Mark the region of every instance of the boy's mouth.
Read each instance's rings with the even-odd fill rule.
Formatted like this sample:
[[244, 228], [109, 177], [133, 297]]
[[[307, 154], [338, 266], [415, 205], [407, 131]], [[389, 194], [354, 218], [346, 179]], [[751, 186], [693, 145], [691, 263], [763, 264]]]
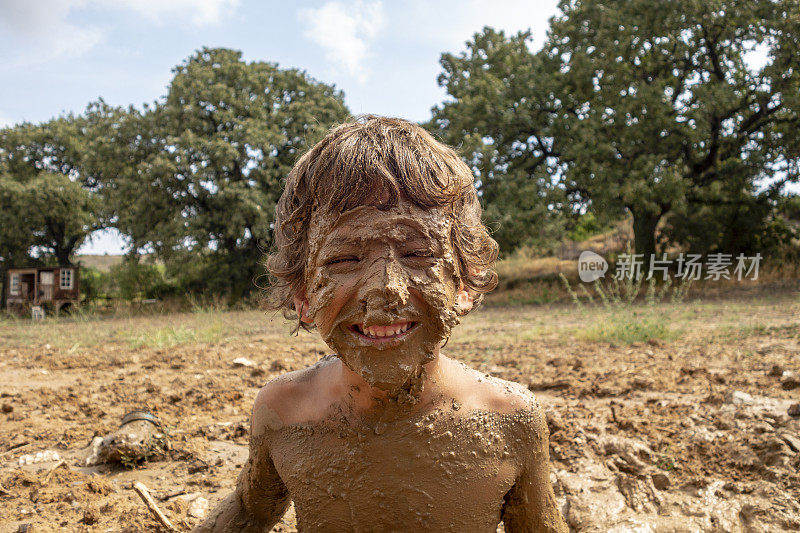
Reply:
[[407, 334], [417, 326], [418, 322], [402, 321], [386, 326], [374, 326], [364, 327], [362, 323], [351, 324], [350, 329], [360, 337], [379, 342], [397, 339]]

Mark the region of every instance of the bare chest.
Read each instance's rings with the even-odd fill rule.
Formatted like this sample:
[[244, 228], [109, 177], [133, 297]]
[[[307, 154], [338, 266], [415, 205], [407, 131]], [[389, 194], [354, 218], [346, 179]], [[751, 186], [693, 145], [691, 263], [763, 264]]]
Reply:
[[391, 424], [330, 425], [286, 427], [272, 444], [272, 457], [276, 468], [294, 500], [300, 529], [319, 531], [396, 531], [413, 529], [423, 531], [494, 531], [500, 518], [505, 495], [514, 484], [517, 470], [508, 446], [496, 427], [471, 420], [430, 420], [423, 417], [417, 420]]

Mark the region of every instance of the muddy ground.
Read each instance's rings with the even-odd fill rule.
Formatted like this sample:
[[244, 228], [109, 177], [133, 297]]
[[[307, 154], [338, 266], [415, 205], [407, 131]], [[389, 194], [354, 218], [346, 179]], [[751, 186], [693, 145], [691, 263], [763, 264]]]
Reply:
[[[800, 419], [789, 415], [791, 405], [800, 401], [800, 294], [794, 285], [769, 291], [705, 301], [610, 311], [563, 306], [480, 309], [458, 327], [445, 352], [493, 375], [527, 384], [546, 407], [551, 434], [552, 480], [568, 522], [574, 531], [788, 531], [800, 529]], [[314, 335], [289, 336], [286, 323], [257, 311], [205, 312], [165, 317], [78, 319], [31, 325], [24, 321], [0, 321], [0, 532], [17, 532], [22, 524], [33, 524], [33, 531], [155, 531], [160, 527], [130, 486], [135, 480], [145, 483], [167, 517], [181, 530], [188, 530], [203, 512], [203, 497], [212, 507], [231, 490], [246, 455], [249, 409], [260, 386], [278, 373], [312, 364], [328, 351]], [[157, 414], [166, 425], [171, 449], [138, 465], [85, 467], [82, 463], [92, 438], [114, 431], [125, 412], [143, 407]], [[274, 531], [295, 531], [292, 509]], [[233, 359], [247, 357], [255, 366], [234, 366]], [[637, 340], [615, 338], [630, 330]], [[648, 328], [634, 328], [643, 319]]]

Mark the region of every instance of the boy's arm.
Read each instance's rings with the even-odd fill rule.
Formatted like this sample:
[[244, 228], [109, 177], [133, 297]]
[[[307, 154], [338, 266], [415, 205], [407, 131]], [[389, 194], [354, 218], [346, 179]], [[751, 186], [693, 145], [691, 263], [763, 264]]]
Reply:
[[275, 467], [270, 454], [270, 442], [277, 427], [274, 422], [277, 416], [270, 408], [266, 401], [267, 391], [264, 387], [256, 400], [251, 425], [250, 454], [239, 476], [236, 489], [218, 505], [204, 523], [195, 528], [194, 533], [269, 532], [285, 513], [290, 503], [289, 494]]
[[[288, 491], [278, 476], [270, 458], [266, 458], [270, 465], [263, 464], [259, 465], [260, 459], [253, 459], [252, 450], [251, 455], [240, 474], [236, 490], [220, 503], [205, 522], [195, 529], [195, 533], [252, 532], [268, 532], [282, 517], [289, 505]], [[264, 475], [262, 468], [266, 467], [271, 470], [270, 474]]]
[[525, 449], [521, 450], [523, 462], [521, 471], [514, 485], [506, 495], [502, 515], [506, 533], [531, 532], [551, 532], [566, 533], [568, 530], [556, 501], [550, 480], [549, 447], [549, 433], [541, 407], [534, 402], [516, 430], [524, 431], [527, 435], [521, 439]]

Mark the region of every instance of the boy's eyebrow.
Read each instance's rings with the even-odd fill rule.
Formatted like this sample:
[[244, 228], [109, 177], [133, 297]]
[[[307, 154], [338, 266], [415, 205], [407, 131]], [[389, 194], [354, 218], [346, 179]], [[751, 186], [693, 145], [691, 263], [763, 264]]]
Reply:
[[[327, 247], [329, 246], [334, 247], [350, 245], [355, 246], [360, 246], [364, 237], [355, 236], [347, 234], [340, 234], [329, 238], [324, 241], [324, 246]], [[412, 227], [408, 226], [399, 226], [395, 229], [405, 234], [401, 240], [408, 243], [419, 244], [419, 243], [430, 244], [432, 241], [427, 235], [421, 234]]]
[[339, 235], [329, 239], [325, 239], [324, 246], [354, 245], [358, 245], [360, 239], [345, 235]]

